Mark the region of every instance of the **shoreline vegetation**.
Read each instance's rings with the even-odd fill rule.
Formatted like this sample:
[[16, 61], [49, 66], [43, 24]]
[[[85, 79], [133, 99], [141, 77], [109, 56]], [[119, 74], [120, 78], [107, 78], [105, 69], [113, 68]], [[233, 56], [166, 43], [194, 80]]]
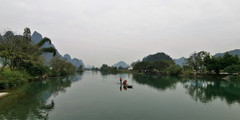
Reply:
[[193, 53], [189, 58], [188, 57], [183, 65], [184, 66], [180, 66], [175, 63], [171, 57], [164, 53], [157, 53], [153, 55], [150, 55], [146, 57], [141, 61], [135, 62], [131, 64], [131, 69], [129, 68], [116, 67], [108, 66], [107, 64], [103, 64], [100, 69], [96, 69], [99, 70], [104, 74], [128, 73], [136, 74], [157, 75], [171, 76], [190, 77], [194, 77], [198, 78], [203, 77], [216, 77], [221, 78], [228, 81], [231, 80], [240, 80], [240, 60], [238, 56], [238, 55], [233, 56], [228, 53], [226, 53], [222, 56], [217, 57], [213, 56], [211, 56], [209, 52], [203, 51], [201, 51], [197, 53]]
[[[39, 43], [33, 44], [31, 41], [31, 32], [29, 28], [25, 28], [23, 34], [24, 35], [16, 35], [11, 31], [7, 31], [1, 35], [0, 33], [0, 60], [1, 64], [0, 71], [0, 89], [9, 89], [13, 87], [20, 86], [29, 82], [37, 80], [41, 80], [53, 77], [64, 77], [75, 73], [76, 72], [83, 72], [84, 70], [83, 66], [76, 67], [65, 59], [60, 57], [56, 55], [56, 49], [52, 47], [43, 48], [43, 45], [48, 42], [51, 45], [51, 40], [46, 37], [42, 39]], [[99, 71], [103, 74], [131, 73], [134, 74], [160, 75], [169, 76], [192, 77], [220, 77], [226, 80], [240, 80], [240, 63], [239, 56], [236, 55], [234, 56], [227, 53], [223, 56], [217, 57], [210, 55], [210, 53], [205, 51], [201, 51], [197, 53], [195, 51], [190, 57], [186, 59], [185, 63], [181, 66], [177, 65], [172, 58], [168, 55], [162, 52], [151, 55], [144, 57], [142, 61], [133, 62], [130, 67], [122, 68], [124, 67], [115, 67], [104, 64], [99, 68], [95, 67], [90, 69], [84, 69], [87, 70]], [[49, 63], [46, 63], [42, 55], [45, 53], [52, 53], [53, 57]]]
[[[39, 43], [33, 44], [31, 40], [31, 32], [29, 28], [25, 28], [23, 34], [24, 35], [16, 35], [11, 31], [7, 31], [1, 35], [0, 33], [0, 85], [0, 89], [8, 89], [23, 85], [27, 83], [32, 81], [41, 80], [53, 77], [64, 77], [75, 73], [76, 70], [81, 71], [82, 67], [81, 65], [78, 69], [64, 58], [61, 58], [56, 55], [56, 49], [53, 47], [48, 47], [46, 48], [42, 46], [46, 43], [51, 44], [51, 40], [46, 37], [42, 39]], [[49, 63], [45, 62], [45, 59], [41, 55], [45, 53], [52, 53], [53, 57]]]

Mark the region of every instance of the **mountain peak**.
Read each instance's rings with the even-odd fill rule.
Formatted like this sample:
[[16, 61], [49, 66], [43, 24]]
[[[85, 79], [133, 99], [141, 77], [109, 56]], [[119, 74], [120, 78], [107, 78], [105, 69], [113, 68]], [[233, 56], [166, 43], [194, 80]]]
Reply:
[[41, 34], [36, 31], [35, 30], [31, 37], [31, 40], [33, 44], [39, 43], [43, 37], [42, 36]]
[[231, 50], [223, 53], [217, 53], [213, 56], [215, 57], [219, 57], [224, 56], [225, 53], [229, 53], [229, 54], [234, 56], [237, 55], [240, 57], [240, 49], [233, 49], [235, 50]]
[[172, 60], [172, 58], [168, 55], [162, 52], [159, 52], [155, 54], [151, 54], [146, 57], [144, 57], [142, 61], [147, 62], [151, 62], [165, 60]]
[[120, 61], [112, 66], [119, 68], [121, 66], [123, 68], [128, 68], [130, 66], [123, 61]]
[[[78, 58], [71, 59], [71, 56], [69, 54], [65, 54], [64, 57], [65, 58], [66, 58], [68, 62], [72, 63], [74, 66], [79, 67], [80, 65], [84, 66], [84, 62], [83, 64], [82, 60], [76, 59]], [[34, 31], [31, 37], [31, 40], [33, 44], [35, 44], [39, 43], [42, 39], [43, 38], [41, 34], [36, 31]], [[46, 63], [50, 62], [52, 58], [53, 58], [52, 53], [45, 53], [42, 55], [46, 62]], [[47, 47], [51, 47], [55, 48], [56, 47], [52, 44], [46, 43], [41, 47], [45, 48]], [[62, 58], [62, 56], [57, 50], [57, 54], [55, 54], [61, 58]]]

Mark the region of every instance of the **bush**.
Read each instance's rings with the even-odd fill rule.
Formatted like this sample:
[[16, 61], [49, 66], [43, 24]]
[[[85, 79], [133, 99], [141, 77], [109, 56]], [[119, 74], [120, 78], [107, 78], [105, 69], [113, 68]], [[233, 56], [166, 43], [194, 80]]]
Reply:
[[231, 73], [229, 74], [238, 73], [240, 72], [240, 65], [232, 65], [227, 67], [223, 70], [226, 72]]
[[14, 71], [7, 69], [5, 70], [4, 71], [0, 73], [0, 88], [5, 89], [9, 89], [7, 88], [13, 87], [27, 83], [30, 78], [31, 80], [31, 77], [27, 72], [23, 71]]
[[169, 67], [168, 70], [168, 74], [173, 75], [179, 75], [181, 73], [182, 69], [180, 66], [176, 65], [173, 65]]

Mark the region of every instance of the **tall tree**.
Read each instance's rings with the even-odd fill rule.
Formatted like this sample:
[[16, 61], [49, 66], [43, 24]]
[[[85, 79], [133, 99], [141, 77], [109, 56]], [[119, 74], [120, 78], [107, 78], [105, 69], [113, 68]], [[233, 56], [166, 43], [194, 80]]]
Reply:
[[205, 57], [209, 55], [209, 53], [205, 51], [201, 51], [197, 53], [195, 52], [187, 59], [187, 63], [186, 64], [196, 71], [200, 70], [203, 71], [205, 70], [204, 61]]

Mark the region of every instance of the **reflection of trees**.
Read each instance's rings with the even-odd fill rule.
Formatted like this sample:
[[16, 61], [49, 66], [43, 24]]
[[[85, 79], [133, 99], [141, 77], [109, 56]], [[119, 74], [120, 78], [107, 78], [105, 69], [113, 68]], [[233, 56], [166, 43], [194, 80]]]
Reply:
[[[58, 95], [60, 91], [61, 92], [66, 92], [66, 88], [71, 86], [72, 80], [75, 81], [75, 79], [70, 78], [68, 79], [56, 79], [45, 81], [39, 82], [35, 82], [25, 85], [9, 95], [0, 99], [0, 119], [17, 119], [21, 120], [32, 119], [48, 119], [48, 113], [54, 109], [55, 104], [53, 100], [51, 101], [48, 99], [53, 95]], [[50, 102], [49, 103], [46, 101], [50, 101]]]
[[100, 71], [100, 72], [102, 76], [111, 75], [115, 75], [119, 73], [115, 72], [108, 72]]
[[190, 80], [189, 82], [184, 84], [184, 86], [187, 90], [188, 93], [194, 100], [204, 102], [202, 103], [207, 103], [219, 98], [222, 100], [227, 100], [225, 101], [229, 104], [232, 104], [236, 102], [239, 103], [240, 103], [240, 84], [238, 83], [228, 82], [216, 80], [212, 81], [196, 80]]
[[157, 76], [149, 75], [133, 75], [133, 78], [137, 83], [141, 84], [145, 84], [151, 86], [160, 90], [165, 90], [169, 88], [171, 89], [175, 89], [176, 88], [176, 84], [179, 80], [179, 79], [172, 77], [167, 77], [159, 76], [155, 75]]

